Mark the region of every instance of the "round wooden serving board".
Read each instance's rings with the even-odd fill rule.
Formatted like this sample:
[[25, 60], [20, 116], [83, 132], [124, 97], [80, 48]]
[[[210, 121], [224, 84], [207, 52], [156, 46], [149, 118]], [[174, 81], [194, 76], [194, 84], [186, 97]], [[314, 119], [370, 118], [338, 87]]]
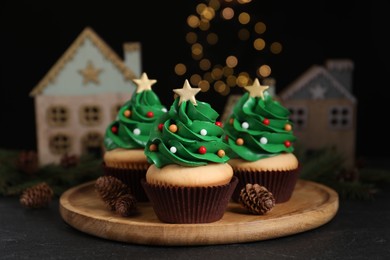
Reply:
[[216, 222], [204, 224], [167, 224], [158, 220], [149, 202], [137, 203], [137, 214], [130, 217], [123, 217], [108, 209], [98, 195], [94, 188], [94, 182], [90, 182], [74, 187], [63, 193], [60, 199], [60, 213], [64, 221], [75, 228], [83, 232], [106, 239], [130, 243], [148, 245], [179, 246], [204, 245], [239, 243], [258, 241], [281, 237], [299, 233], [316, 228], [330, 221], [337, 212], [339, 204], [338, 194], [329, 187], [310, 181], [298, 180], [293, 195], [288, 202], [277, 204], [271, 211], [264, 215], [255, 215], [247, 213], [238, 203], [230, 202], [222, 219]]

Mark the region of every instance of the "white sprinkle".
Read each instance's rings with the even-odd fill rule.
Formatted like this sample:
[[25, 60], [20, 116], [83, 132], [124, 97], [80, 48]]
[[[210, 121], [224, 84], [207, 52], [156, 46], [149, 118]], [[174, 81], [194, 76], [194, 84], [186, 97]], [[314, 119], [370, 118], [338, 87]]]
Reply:
[[268, 140], [266, 137], [261, 137], [260, 139], [260, 143], [263, 144], [267, 144]]
[[206, 136], [207, 134], [207, 130], [206, 129], [202, 129], [200, 132], [200, 133], [202, 136]]
[[133, 130], [133, 133], [136, 135], [140, 135], [141, 131], [140, 129], [136, 128]]
[[162, 108], [163, 113], [164, 112], [165, 112], [169, 111], [165, 108]]
[[249, 128], [249, 123], [248, 122], [244, 122], [241, 124], [242, 128], [247, 129]]
[[170, 146], [170, 150], [172, 153], [176, 153], [177, 152], [177, 148], [173, 146], [171, 148]]

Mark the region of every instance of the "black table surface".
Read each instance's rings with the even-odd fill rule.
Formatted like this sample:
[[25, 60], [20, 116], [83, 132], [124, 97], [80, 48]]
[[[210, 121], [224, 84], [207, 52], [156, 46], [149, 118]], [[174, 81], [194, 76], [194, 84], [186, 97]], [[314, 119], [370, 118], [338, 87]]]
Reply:
[[66, 223], [60, 216], [58, 199], [53, 200], [47, 209], [26, 209], [21, 206], [17, 197], [0, 197], [0, 259], [205, 259], [209, 258], [214, 259], [390, 259], [390, 189], [382, 187], [372, 200], [340, 199], [339, 208], [334, 218], [326, 224], [311, 230], [285, 237], [248, 243], [200, 246], [160, 246], [138, 245], [109, 240], [93, 236], [79, 231]]

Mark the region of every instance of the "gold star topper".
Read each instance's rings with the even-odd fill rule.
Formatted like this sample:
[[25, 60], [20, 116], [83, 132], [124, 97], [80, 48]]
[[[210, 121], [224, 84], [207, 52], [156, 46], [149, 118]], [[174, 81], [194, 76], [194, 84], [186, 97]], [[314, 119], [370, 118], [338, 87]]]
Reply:
[[260, 85], [259, 80], [256, 78], [253, 84], [254, 85], [244, 87], [249, 93], [251, 98], [252, 97], [261, 97], [264, 101], [264, 91], [270, 87], [268, 86], [264, 86]]
[[98, 77], [99, 75], [102, 71], [102, 69], [98, 69], [94, 67], [93, 63], [90, 60], [87, 64], [87, 67], [82, 70], [79, 70], [79, 72], [83, 77], [83, 85], [85, 85], [89, 82], [95, 83], [98, 84], [100, 83]]
[[195, 95], [202, 89], [198, 88], [191, 88], [190, 84], [189, 84], [188, 80], [185, 80], [185, 82], [182, 88], [180, 89], [173, 89], [174, 92], [179, 95], [180, 99], [179, 100], [179, 106], [182, 102], [190, 100], [192, 104], [197, 105], [196, 98], [195, 100]]
[[157, 82], [157, 80], [153, 79], [149, 79], [146, 73], [142, 73], [142, 74], [140, 79], [133, 79], [133, 81], [137, 84], [137, 88], [136, 93], [138, 93], [142, 92], [146, 90], [151, 90], [151, 86]]

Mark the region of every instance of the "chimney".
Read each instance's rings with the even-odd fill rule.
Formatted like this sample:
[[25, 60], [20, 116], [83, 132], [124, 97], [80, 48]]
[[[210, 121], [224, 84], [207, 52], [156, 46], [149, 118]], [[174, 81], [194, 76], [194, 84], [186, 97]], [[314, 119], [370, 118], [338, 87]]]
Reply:
[[353, 61], [352, 61], [348, 59], [332, 59], [327, 61], [326, 60], [325, 66], [326, 68], [334, 78], [338, 80], [351, 94], [352, 92], [352, 80], [354, 65]]
[[124, 62], [127, 67], [132, 71], [133, 71], [136, 77], [140, 77], [143, 71], [142, 71], [141, 50], [141, 44], [138, 42], [127, 42], [129, 43], [124, 43], [123, 47], [124, 49]]
[[262, 85], [267, 86], [269, 86], [269, 89], [268, 87], [267, 92], [271, 95], [269, 96], [273, 97], [275, 96], [276, 80], [274, 78], [270, 77], [271, 78], [267, 78], [263, 79], [262, 84]]

